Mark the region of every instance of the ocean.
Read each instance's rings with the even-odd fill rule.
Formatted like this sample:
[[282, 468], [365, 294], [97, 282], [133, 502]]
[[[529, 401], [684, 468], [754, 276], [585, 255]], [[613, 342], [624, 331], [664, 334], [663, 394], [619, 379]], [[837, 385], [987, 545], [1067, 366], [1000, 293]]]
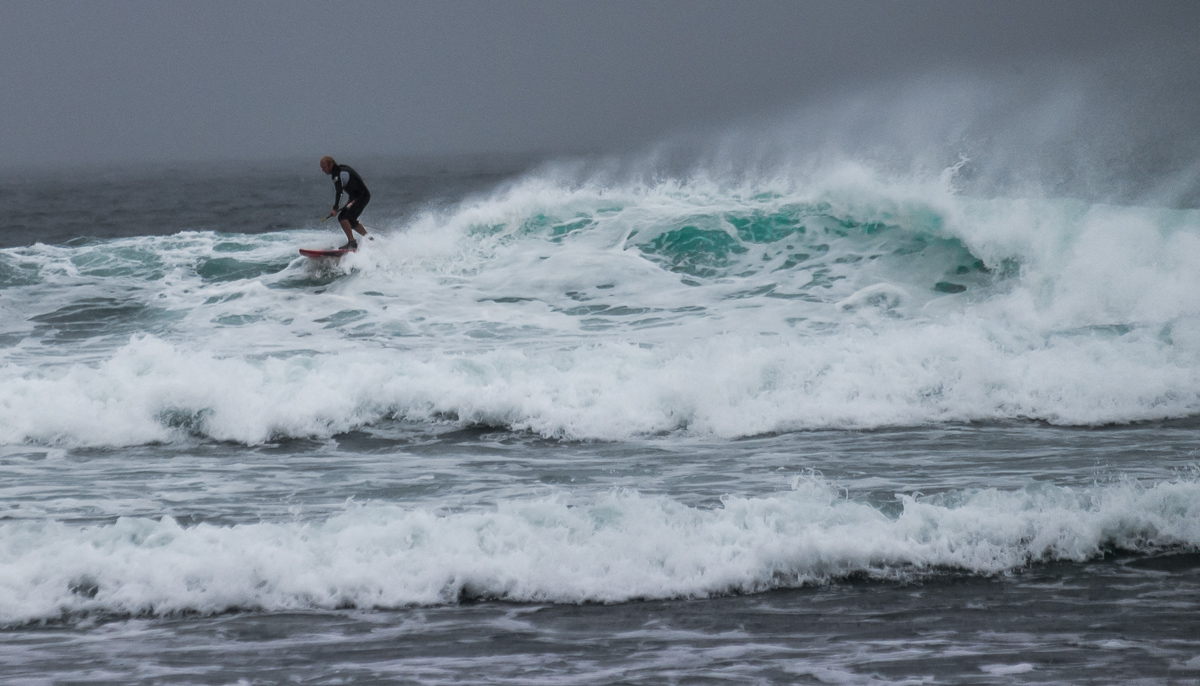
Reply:
[[0, 680], [5, 684], [959, 684], [1200, 683], [1200, 211], [1066, 196], [972, 193], [955, 184], [954, 170], [920, 177], [843, 161], [814, 174], [627, 173], [587, 164], [471, 159], [419, 161], [352, 158], [375, 196], [363, 217], [372, 238], [341, 261], [310, 261], [296, 251], [345, 241], [326, 215], [334, 192], [315, 162], [192, 164], [7, 173], [0, 186]]

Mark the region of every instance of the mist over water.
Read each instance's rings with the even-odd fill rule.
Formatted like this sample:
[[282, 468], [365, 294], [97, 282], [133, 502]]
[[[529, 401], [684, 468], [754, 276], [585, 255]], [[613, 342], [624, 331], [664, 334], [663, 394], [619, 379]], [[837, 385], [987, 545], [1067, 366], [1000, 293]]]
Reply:
[[631, 176], [702, 174], [723, 181], [759, 182], [765, 179], [819, 180], [846, 160], [860, 163], [894, 181], [935, 178], [952, 170], [952, 187], [956, 193], [977, 197], [1071, 198], [1113, 204], [1196, 208], [1200, 202], [1200, 144], [1193, 127], [1200, 110], [1200, 84], [1194, 68], [1200, 53], [1194, 46], [1155, 56], [1148, 46], [1133, 46], [1085, 64], [1078, 61], [1016, 60], [1002, 68], [968, 70], [947, 67], [918, 76], [866, 86], [856, 84], [804, 101], [796, 107], [747, 117], [741, 125], [684, 132], [654, 147], [648, 155], [630, 157], [611, 166]]

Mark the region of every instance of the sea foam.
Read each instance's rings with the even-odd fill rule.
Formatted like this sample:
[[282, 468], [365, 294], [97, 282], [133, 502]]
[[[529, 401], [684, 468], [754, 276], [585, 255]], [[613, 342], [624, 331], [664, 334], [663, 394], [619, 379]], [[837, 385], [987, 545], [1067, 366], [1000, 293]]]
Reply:
[[632, 599], [702, 597], [823, 583], [859, 573], [882, 579], [908, 578], [950, 570], [993, 575], [1048, 561], [1085, 561], [1113, 551], [1153, 552], [1200, 546], [1200, 487], [1193, 479], [1147, 485], [1127, 482], [1076, 489], [1035, 484], [1018, 491], [981, 490], [926, 497], [898, 496], [901, 511], [891, 516], [870, 505], [848, 499], [823, 480], [799, 478], [791, 490], [757, 498], [728, 497], [713, 510], [686, 506], [668, 497], [616, 491], [577, 501], [566, 496], [502, 501], [494, 507], [465, 511], [417, 509], [383, 504], [353, 505], [323, 521], [181, 526], [172, 519], [121, 518], [114, 523], [82, 526], [52, 521], [0, 523], [0, 622], [13, 624], [93, 613], [108, 615], [218, 612], [234, 609], [294, 610], [344, 607], [381, 608], [452, 603], [465, 597], [555, 603], [620, 602]]

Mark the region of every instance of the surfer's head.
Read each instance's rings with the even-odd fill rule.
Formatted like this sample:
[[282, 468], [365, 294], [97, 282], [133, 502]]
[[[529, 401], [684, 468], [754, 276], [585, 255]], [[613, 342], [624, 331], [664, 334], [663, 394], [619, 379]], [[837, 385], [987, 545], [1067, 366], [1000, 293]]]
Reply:
[[320, 159], [320, 167], [323, 173], [330, 174], [333, 168], [336, 164], [335, 160], [330, 156], [326, 155]]

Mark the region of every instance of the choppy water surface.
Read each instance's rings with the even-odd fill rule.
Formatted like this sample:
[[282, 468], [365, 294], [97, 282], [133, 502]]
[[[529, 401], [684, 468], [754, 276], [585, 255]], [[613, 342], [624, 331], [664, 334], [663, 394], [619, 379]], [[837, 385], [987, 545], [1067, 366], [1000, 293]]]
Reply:
[[[1061, 201], [966, 197], [939, 183], [893, 182], [851, 165], [816, 182], [720, 183], [702, 175], [651, 183], [568, 179], [549, 169], [498, 181], [469, 179], [438, 195], [431, 177], [379, 172], [373, 194], [417, 199], [367, 210], [375, 239], [341, 262], [310, 262], [295, 249], [333, 244], [339, 236], [308, 216], [279, 169], [269, 205], [278, 225], [247, 212], [214, 229], [165, 213], [161, 231], [82, 231], [79, 210], [60, 213], [77, 238], [0, 249], [0, 661], [8, 683], [540, 682], [1043, 683], [1200, 679], [1198, 430], [1200, 424], [1200, 212]], [[215, 181], [196, 170], [163, 177], [156, 202]]]

